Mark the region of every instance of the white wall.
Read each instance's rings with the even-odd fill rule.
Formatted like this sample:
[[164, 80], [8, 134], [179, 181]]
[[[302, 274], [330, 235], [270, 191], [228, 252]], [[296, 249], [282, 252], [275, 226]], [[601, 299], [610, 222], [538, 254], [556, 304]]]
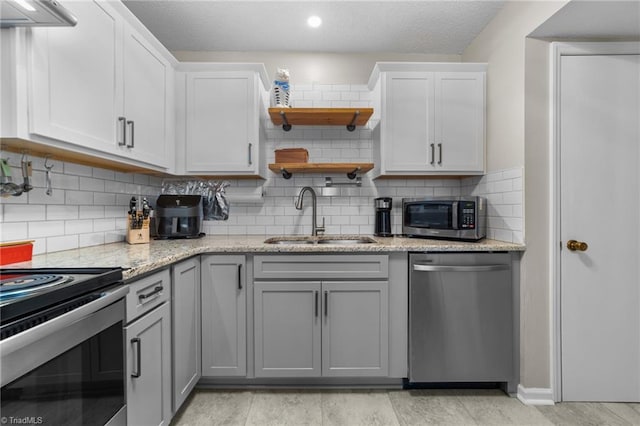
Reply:
[[429, 62], [460, 62], [460, 55], [431, 55], [409, 54], [380, 53], [374, 54], [331, 54], [319, 53], [315, 54], [276, 52], [208, 52], [174, 51], [174, 55], [179, 61], [190, 62], [235, 62], [264, 63], [270, 78], [274, 77], [277, 67], [288, 68], [290, 72], [292, 84], [310, 84], [314, 83], [329, 84], [367, 84], [375, 62], [388, 61]]
[[509, 1], [496, 16], [463, 52], [462, 62], [488, 62], [487, 83], [487, 170], [491, 171], [524, 166], [524, 127], [525, 37], [568, 2], [565, 1]]
[[[463, 53], [463, 61], [488, 62], [487, 103], [488, 114], [487, 125], [487, 167], [489, 171], [526, 165], [524, 183], [527, 250], [523, 257], [521, 271], [521, 319], [520, 328], [521, 342], [521, 384], [528, 388], [547, 388], [551, 387], [548, 265], [545, 259], [546, 248], [542, 251], [542, 246], [548, 244], [547, 199], [542, 198], [549, 183], [545, 160], [548, 144], [548, 101], [547, 62], [544, 46], [535, 44], [528, 50], [527, 35], [565, 5], [566, 1], [537, 2], [533, 1], [509, 2], [478, 36]], [[531, 120], [525, 137], [525, 108]], [[533, 161], [525, 161], [525, 140], [527, 156]], [[534, 160], [536, 155], [544, 157], [539, 161]]]

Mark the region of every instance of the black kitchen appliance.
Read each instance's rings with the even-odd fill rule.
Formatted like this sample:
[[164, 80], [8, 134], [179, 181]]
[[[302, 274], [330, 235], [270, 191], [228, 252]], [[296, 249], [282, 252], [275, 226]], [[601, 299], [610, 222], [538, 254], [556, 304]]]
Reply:
[[388, 197], [382, 197], [374, 199], [375, 215], [375, 223], [374, 236], [387, 237], [393, 236], [391, 225], [391, 220], [392, 198]]
[[156, 205], [156, 218], [155, 216], [157, 238], [162, 239], [185, 238], [197, 238], [205, 235], [201, 232], [203, 223], [203, 197], [200, 195], [159, 195]]
[[0, 269], [0, 402], [3, 419], [18, 419], [31, 424], [102, 425], [112, 422], [119, 424], [126, 422], [124, 351], [123, 329], [125, 314], [125, 297], [129, 287], [122, 285], [122, 268], [47, 268], [43, 269]]

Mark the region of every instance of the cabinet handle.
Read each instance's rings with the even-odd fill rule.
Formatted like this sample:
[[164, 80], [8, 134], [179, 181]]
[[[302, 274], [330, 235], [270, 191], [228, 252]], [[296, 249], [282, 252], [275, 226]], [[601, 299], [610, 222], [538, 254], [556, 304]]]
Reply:
[[135, 132], [134, 125], [134, 121], [130, 120], [128, 120], [127, 123], [128, 126], [130, 126], [131, 132], [131, 144], [129, 145], [125, 145], [129, 148], [134, 148], [134, 138]]
[[442, 143], [438, 143], [439, 154], [439, 158], [438, 163], [440, 166], [442, 163]]
[[319, 314], [318, 308], [319, 296], [318, 291], [314, 291], [315, 299], [315, 317], [317, 318]]
[[159, 293], [163, 291], [163, 286], [156, 286], [152, 292], [145, 294], [141, 294], [138, 296], [140, 301], [144, 303], [146, 299], [159, 295]]
[[243, 286], [242, 285], [242, 277], [241, 273], [242, 269], [242, 264], [238, 264], [238, 289], [241, 290], [242, 290]]
[[324, 314], [326, 318], [328, 315], [328, 291], [325, 291], [324, 294]]
[[434, 165], [435, 159], [435, 144], [431, 143], [433, 144], [430, 144], [431, 152], [431, 159], [430, 164], [433, 165]]
[[136, 344], [137, 348], [136, 363], [136, 367], [137, 367], [135, 372], [132, 372], [131, 377], [137, 378], [141, 377], [141, 339], [137, 337], [130, 340], [132, 345]]
[[120, 125], [120, 135], [121, 137], [119, 141], [118, 139], [118, 145], [121, 146], [126, 146], [126, 117], [118, 117], [118, 121]]
[[251, 165], [252, 165], [252, 143], [249, 143], [248, 146], [248, 164]]

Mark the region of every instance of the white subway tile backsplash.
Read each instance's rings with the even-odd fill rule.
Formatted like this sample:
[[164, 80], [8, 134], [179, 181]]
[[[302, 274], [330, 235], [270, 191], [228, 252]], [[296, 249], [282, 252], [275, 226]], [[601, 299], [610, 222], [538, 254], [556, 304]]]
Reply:
[[[34, 254], [38, 254], [74, 248], [120, 241], [124, 241], [126, 226], [126, 213], [131, 195], [143, 195], [153, 200], [160, 192], [161, 178], [148, 176], [138, 177], [134, 174], [115, 172], [109, 170], [50, 160], [54, 167], [51, 174], [53, 191], [51, 196], [45, 194], [44, 158], [32, 157], [34, 172], [32, 182], [35, 188], [27, 194], [2, 200], [0, 211], [2, 215], [0, 226], [0, 242], [30, 239], [35, 239]], [[125, 192], [134, 188], [137, 192]]]
[[105, 206], [87, 205], [85, 206], [79, 206], [79, 219], [97, 219], [105, 217]]
[[65, 234], [68, 235], [88, 233], [93, 231], [93, 220], [89, 219], [84, 219], [82, 220], [69, 220], [65, 221]]
[[71, 235], [67, 236], [51, 237], [47, 238], [47, 251], [50, 252], [66, 250], [74, 249], [79, 247], [79, 235]]
[[93, 168], [88, 166], [81, 165], [73, 163], [64, 163], [64, 175], [73, 175], [90, 177], [93, 176]]
[[65, 204], [72, 205], [93, 205], [93, 192], [85, 191], [71, 191], [69, 190], [65, 192]]
[[65, 235], [65, 221], [29, 221], [28, 224], [28, 234], [29, 238], [37, 238], [55, 236]]
[[79, 206], [53, 205], [47, 205], [46, 208], [46, 220], [56, 220], [75, 219], [79, 219]]
[[79, 177], [79, 189], [83, 191], [96, 191], [105, 192], [105, 185], [104, 180], [100, 179], [84, 177]]
[[79, 236], [79, 247], [85, 247], [105, 244], [105, 234], [101, 232], [97, 233], [81, 234]]
[[6, 204], [4, 207], [4, 216], [3, 218], [4, 222], [13, 222], [36, 221], [41, 221], [46, 219], [46, 207], [43, 205], [36, 206], [26, 205], [18, 205]]
[[20, 240], [24, 240], [28, 238], [28, 227], [27, 222], [12, 222], [10, 223], [4, 222], [0, 224], [0, 233], [1, 241], [5, 242], [12, 241]]

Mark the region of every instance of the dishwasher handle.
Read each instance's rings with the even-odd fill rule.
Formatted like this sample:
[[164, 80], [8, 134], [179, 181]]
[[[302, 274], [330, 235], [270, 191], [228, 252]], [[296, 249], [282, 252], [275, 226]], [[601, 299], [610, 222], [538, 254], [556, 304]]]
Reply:
[[486, 272], [508, 270], [511, 266], [504, 264], [482, 265], [471, 265], [467, 266], [457, 265], [437, 265], [414, 263], [412, 270], [420, 272]]

